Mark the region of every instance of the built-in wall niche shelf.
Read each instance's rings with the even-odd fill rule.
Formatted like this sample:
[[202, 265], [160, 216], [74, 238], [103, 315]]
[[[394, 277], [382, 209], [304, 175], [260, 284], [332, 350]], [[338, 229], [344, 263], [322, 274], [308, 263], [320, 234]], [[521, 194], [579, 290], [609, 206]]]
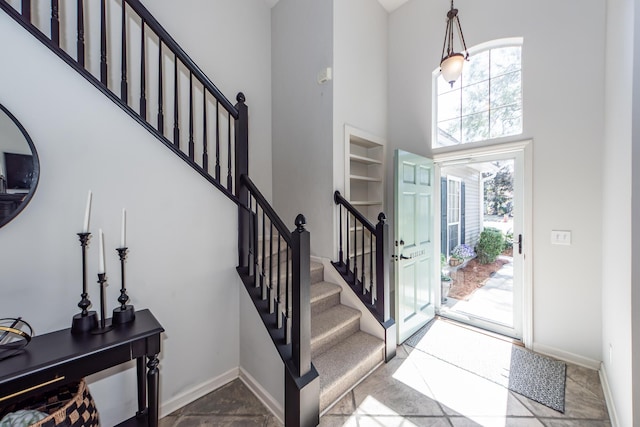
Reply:
[[384, 178], [385, 142], [380, 138], [359, 129], [345, 125], [345, 197], [354, 206], [373, 224], [377, 223], [377, 216], [383, 210], [384, 192]]

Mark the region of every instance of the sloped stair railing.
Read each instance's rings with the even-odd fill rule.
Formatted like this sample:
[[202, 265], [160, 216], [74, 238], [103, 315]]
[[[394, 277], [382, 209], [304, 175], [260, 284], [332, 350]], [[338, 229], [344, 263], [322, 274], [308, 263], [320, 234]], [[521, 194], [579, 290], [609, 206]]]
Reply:
[[[0, 8], [112, 100], [205, 178], [235, 202], [234, 183], [245, 170], [237, 170], [237, 162], [247, 155], [247, 146], [238, 140], [239, 134], [246, 133], [247, 119], [240, 114], [245, 102], [245, 96], [239, 92], [235, 106], [228, 100], [142, 4], [137, 0], [51, 0], [49, 8], [46, 1], [39, 1], [33, 9], [31, 0], [0, 0]], [[99, 33], [90, 31], [89, 24], [98, 21], [100, 26]], [[67, 36], [72, 31], [75, 37]], [[117, 39], [118, 43], [108, 44]], [[43, 13], [48, 15], [44, 20]]]
[[[141, 3], [137, 0], [56, 0], [37, 2], [37, 9], [40, 14], [48, 7], [46, 19], [33, 19], [32, 0], [0, 0], [0, 8], [109, 98], [230, 199], [238, 205], [238, 270], [285, 364], [285, 426], [311, 427], [319, 424], [319, 380], [317, 372], [311, 363], [310, 338], [310, 263], [309, 232], [304, 229], [305, 221], [301, 214], [296, 219], [296, 229], [290, 232], [248, 176], [248, 111], [243, 93], [237, 94], [235, 106], [228, 100]], [[265, 242], [267, 226], [270, 233], [270, 244], [277, 238], [277, 245], [287, 245], [285, 268], [290, 273], [280, 277], [280, 264], [274, 267], [272, 257], [266, 255], [265, 246], [259, 247], [259, 242]], [[87, 24], [96, 20], [100, 23], [99, 40], [92, 40]], [[134, 46], [139, 55], [136, 67], [128, 67]], [[63, 36], [73, 24], [75, 39]], [[90, 55], [89, 46], [99, 46], [98, 55]], [[120, 68], [115, 74], [108, 65], [119, 62]], [[119, 38], [120, 43], [110, 49], [107, 42]], [[97, 8], [99, 19], [90, 18]]]
[[347, 200], [338, 191], [334, 192], [334, 202], [339, 208], [339, 224], [338, 231], [339, 237], [338, 260], [332, 263], [352, 290], [360, 299], [382, 326], [385, 331], [385, 358], [387, 362], [396, 355], [396, 335], [395, 322], [390, 313], [390, 289], [388, 263], [390, 259], [388, 246], [389, 238], [389, 232], [385, 214], [381, 212], [378, 216], [378, 222], [375, 226]]
[[241, 175], [240, 180], [239, 230], [239, 249], [240, 259], [238, 271], [285, 365], [285, 426], [315, 427], [319, 422], [319, 397], [320, 389], [318, 373], [311, 362], [310, 249], [310, 234], [304, 227], [306, 222], [302, 213], [295, 218], [296, 229], [290, 231], [247, 175]]

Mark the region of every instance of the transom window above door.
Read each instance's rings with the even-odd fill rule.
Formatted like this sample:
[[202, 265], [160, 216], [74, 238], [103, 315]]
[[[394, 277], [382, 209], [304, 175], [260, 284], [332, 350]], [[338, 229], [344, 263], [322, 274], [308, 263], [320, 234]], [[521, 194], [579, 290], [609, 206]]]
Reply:
[[432, 138], [432, 148], [436, 148], [482, 141], [508, 136], [521, 134], [523, 129], [522, 104], [522, 68], [521, 64], [522, 38], [513, 38], [493, 41], [468, 50], [470, 54], [469, 61], [464, 64], [462, 75], [452, 86], [441, 77], [439, 71], [434, 73], [433, 91], [434, 97], [434, 134]]

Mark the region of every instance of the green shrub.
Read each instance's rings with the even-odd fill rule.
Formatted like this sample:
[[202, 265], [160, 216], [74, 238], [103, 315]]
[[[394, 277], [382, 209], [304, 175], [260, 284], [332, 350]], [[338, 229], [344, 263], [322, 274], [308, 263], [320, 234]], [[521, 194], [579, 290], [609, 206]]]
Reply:
[[478, 261], [482, 264], [488, 264], [494, 262], [499, 254], [503, 251], [504, 243], [504, 238], [501, 231], [495, 228], [487, 227], [481, 232], [480, 237], [476, 245], [476, 252], [478, 257]]
[[513, 238], [513, 233], [507, 233], [504, 240], [503, 251], [505, 251], [512, 248], [513, 246], [514, 241]]

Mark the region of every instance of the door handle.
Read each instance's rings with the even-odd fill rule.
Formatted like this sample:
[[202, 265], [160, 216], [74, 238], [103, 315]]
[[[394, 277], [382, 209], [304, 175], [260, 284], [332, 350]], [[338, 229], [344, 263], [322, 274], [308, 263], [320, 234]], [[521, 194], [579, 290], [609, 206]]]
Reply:
[[409, 257], [407, 257], [401, 254], [400, 257], [400, 259], [406, 259], [404, 260], [408, 259], [412, 259]]
[[519, 234], [518, 239], [518, 253], [521, 254], [522, 254], [522, 250], [523, 240], [522, 234]]

